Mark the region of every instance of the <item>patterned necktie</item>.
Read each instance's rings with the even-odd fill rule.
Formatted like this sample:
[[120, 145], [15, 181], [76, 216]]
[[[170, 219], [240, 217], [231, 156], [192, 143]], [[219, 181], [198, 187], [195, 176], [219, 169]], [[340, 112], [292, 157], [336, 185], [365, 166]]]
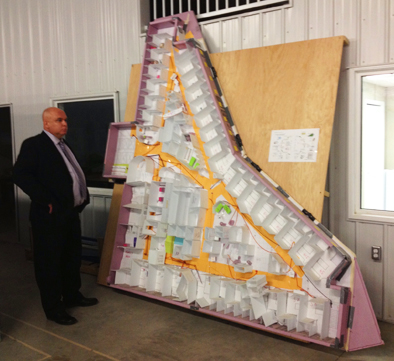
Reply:
[[75, 159], [70, 153], [63, 140], [60, 140], [59, 145], [63, 152], [66, 157], [73, 168], [77, 176], [79, 185], [80, 193], [81, 197], [85, 200], [87, 199], [87, 195], [85, 179], [83, 175], [82, 171], [79, 165], [76, 161]]

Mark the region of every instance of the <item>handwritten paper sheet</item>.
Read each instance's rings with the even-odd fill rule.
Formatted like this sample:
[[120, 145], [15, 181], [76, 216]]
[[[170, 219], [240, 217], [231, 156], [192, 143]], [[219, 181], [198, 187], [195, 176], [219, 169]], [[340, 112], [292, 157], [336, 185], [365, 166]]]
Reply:
[[318, 148], [319, 134], [320, 128], [315, 128], [313, 129], [302, 129], [280, 130], [272, 130], [269, 157], [269, 162], [316, 162]]

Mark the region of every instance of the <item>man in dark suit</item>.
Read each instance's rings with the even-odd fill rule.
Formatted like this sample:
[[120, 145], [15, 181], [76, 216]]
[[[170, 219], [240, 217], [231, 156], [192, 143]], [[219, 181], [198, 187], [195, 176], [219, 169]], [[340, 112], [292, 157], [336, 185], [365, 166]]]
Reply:
[[98, 303], [97, 298], [87, 298], [82, 295], [79, 290], [81, 286], [80, 269], [81, 263], [81, 231], [79, 214], [89, 202], [89, 196], [84, 175], [72, 152], [63, 139], [68, 130], [67, 117], [63, 110], [52, 107], [43, 111], [43, 132], [24, 141], [13, 170], [14, 182], [31, 198], [30, 217], [33, 239], [35, 274], [41, 297], [42, 305], [47, 318], [63, 325], [72, 325], [78, 321], [66, 312], [67, 308], [78, 306], [91, 306]]

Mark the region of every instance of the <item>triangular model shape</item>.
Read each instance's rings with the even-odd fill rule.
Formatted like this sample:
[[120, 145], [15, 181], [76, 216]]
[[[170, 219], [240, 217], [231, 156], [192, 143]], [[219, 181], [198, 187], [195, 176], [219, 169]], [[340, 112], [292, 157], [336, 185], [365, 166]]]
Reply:
[[[258, 159], [251, 159], [246, 152], [248, 138], [241, 139], [215, 70], [194, 14], [190, 12], [152, 21], [148, 30], [134, 120], [129, 123], [115, 123], [111, 125], [107, 147], [105, 177], [125, 179], [109, 278], [111, 286], [282, 335], [327, 346], [352, 350], [381, 344], [380, 334], [354, 254], [275, 182], [259, 165]], [[297, 143], [297, 160], [304, 159], [301, 151], [309, 149], [308, 160], [312, 161], [318, 149], [319, 129], [309, 129], [293, 132], [285, 130], [286, 143]], [[339, 74], [339, 62], [344, 38], [338, 37], [321, 42], [337, 50], [335, 74]], [[315, 41], [306, 48], [318, 49]], [[268, 100], [270, 93], [262, 94]], [[284, 141], [278, 135], [277, 142]]]
[[349, 341], [348, 350], [353, 351], [364, 348], [383, 344], [379, 328], [369, 297], [367, 296], [367, 292], [357, 260], [354, 261], [354, 275], [353, 288], [349, 320]]

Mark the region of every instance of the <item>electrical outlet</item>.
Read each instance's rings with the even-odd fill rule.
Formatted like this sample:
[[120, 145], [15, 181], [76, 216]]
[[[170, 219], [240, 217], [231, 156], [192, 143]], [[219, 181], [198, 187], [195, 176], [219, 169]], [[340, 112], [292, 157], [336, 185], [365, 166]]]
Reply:
[[371, 252], [371, 256], [374, 261], [381, 261], [382, 253], [382, 247], [380, 246], [372, 246]]

